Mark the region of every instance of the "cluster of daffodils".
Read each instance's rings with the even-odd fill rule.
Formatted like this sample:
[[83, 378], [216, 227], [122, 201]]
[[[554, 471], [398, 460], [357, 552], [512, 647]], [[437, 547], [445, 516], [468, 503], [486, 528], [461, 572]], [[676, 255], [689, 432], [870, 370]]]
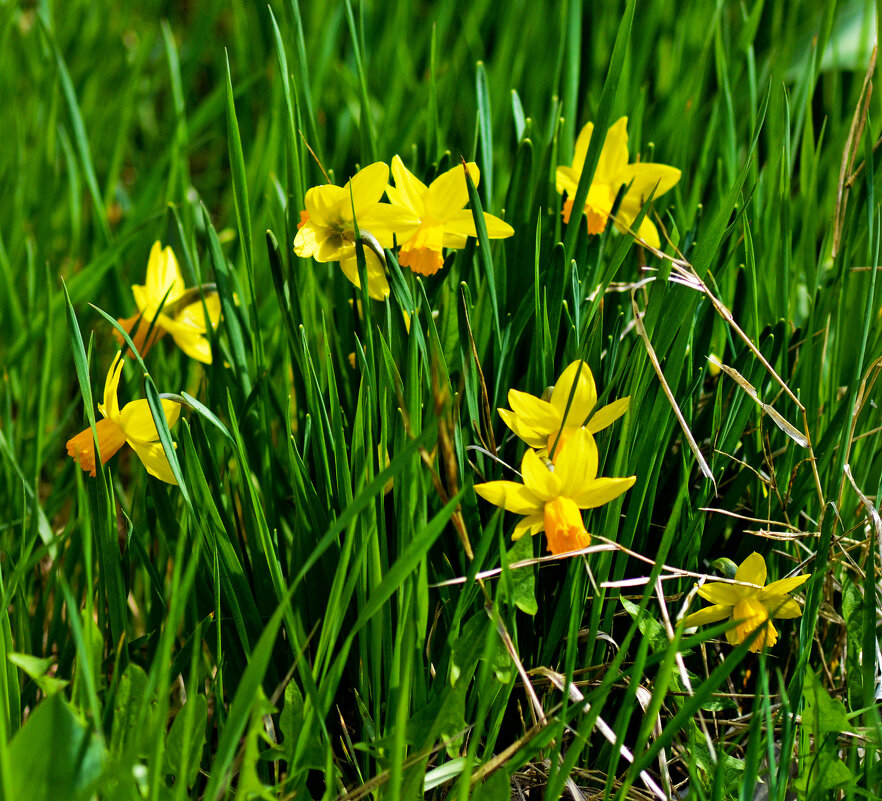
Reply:
[[[163, 249], [157, 241], [152, 247], [148, 262], [145, 284], [131, 286], [139, 314], [117, 322], [131, 335], [132, 342], [143, 358], [160, 337], [169, 334], [181, 350], [192, 358], [206, 364], [212, 363], [211, 345], [206, 336], [209, 328], [214, 329], [220, 320], [220, 302], [211, 285], [187, 290], [174, 254], [170, 246]], [[120, 409], [118, 399], [118, 389], [124, 362], [121, 352], [117, 352], [105, 380], [103, 402], [97, 407], [103, 419], [96, 422], [94, 437], [91, 427], [70, 438], [66, 445], [68, 453], [82, 469], [94, 477], [96, 473], [97, 457], [104, 465], [126, 442], [132, 447], [149, 473], [164, 482], [177, 484], [159, 439], [159, 435], [147, 400], [143, 399], [130, 402]], [[163, 411], [169, 428], [176, 423], [180, 413], [180, 406], [176, 401], [161, 399]]]
[[[389, 185], [390, 168], [385, 163], [377, 162], [363, 168], [342, 187], [330, 184], [310, 188], [305, 197], [306, 210], [301, 211], [294, 248], [298, 256], [322, 262], [338, 262], [344, 274], [356, 287], [360, 287], [356, 256], [356, 231], [364, 246], [369, 297], [383, 301], [390, 292], [386, 275], [384, 249], [399, 244], [398, 263], [421, 275], [432, 275], [442, 268], [444, 248], [464, 248], [467, 238], [477, 236], [473, 212], [463, 208], [469, 200], [465, 170], [476, 187], [479, 181], [479, 170], [474, 163], [456, 167], [438, 176], [428, 187], [409, 171], [399, 157], [394, 156], [391, 171], [396, 185]], [[506, 238], [514, 233], [513, 227], [489, 213], [483, 213], [488, 238]], [[390, 202], [380, 202], [384, 192]]]
[[[605, 230], [620, 190], [625, 190], [613, 220], [614, 228], [623, 233], [630, 232], [641, 242], [655, 249], [660, 248], [660, 238], [655, 224], [646, 215], [635, 232], [632, 227], [647, 201], [668, 191], [680, 180], [681, 170], [663, 164], [651, 163], [628, 163], [627, 117], [622, 117], [610, 127], [605, 138], [584, 208], [588, 232], [597, 235]], [[588, 123], [581, 131], [577, 139], [572, 166], [559, 166], [556, 171], [556, 190], [567, 195], [563, 211], [564, 222], [569, 223], [574, 200], [593, 132], [594, 124]]]
[[523, 482], [493, 481], [477, 485], [475, 491], [487, 501], [524, 517], [516, 526], [512, 538], [516, 540], [528, 532], [532, 535], [544, 531], [551, 554], [563, 554], [582, 549], [590, 545], [590, 535], [585, 528], [581, 510], [599, 507], [621, 495], [634, 484], [636, 477], [616, 478], [598, 477], [598, 453], [593, 433], [606, 428], [627, 411], [630, 398], [623, 398], [592, 413], [597, 402], [596, 386], [590, 369], [584, 361], [575, 361], [566, 368], [546, 400], [512, 389], [507, 396], [512, 410], [498, 409], [504, 422], [531, 447], [524, 455], [521, 467]]

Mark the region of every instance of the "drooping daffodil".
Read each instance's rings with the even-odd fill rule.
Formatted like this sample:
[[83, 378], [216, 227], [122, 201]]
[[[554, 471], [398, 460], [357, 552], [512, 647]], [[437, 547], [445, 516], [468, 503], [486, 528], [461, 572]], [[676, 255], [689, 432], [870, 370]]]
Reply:
[[714, 582], [698, 587], [698, 594], [713, 605], [686, 616], [682, 621], [687, 628], [731, 619], [735, 624], [725, 632], [729, 644], [737, 645], [758, 629], [763, 629], [753, 640], [749, 650], [755, 652], [775, 645], [778, 635], [771, 618], [793, 618], [801, 616], [802, 610], [798, 603], [787, 595], [803, 584], [811, 576], [804, 574], [785, 578], [764, 586], [767, 574], [765, 561], [759, 553], [754, 552], [744, 560], [737, 570], [733, 579], [741, 584]]
[[498, 408], [499, 414], [508, 427], [531, 447], [546, 450], [550, 454], [556, 441], [555, 458], [560, 448], [572, 434], [584, 425], [591, 434], [606, 428], [625, 413], [629, 407], [630, 397], [625, 397], [594, 411], [597, 401], [597, 392], [592, 372], [585, 361], [575, 360], [565, 369], [552, 390], [549, 400], [544, 400], [512, 388], [507, 395], [511, 410]]
[[523, 484], [511, 481], [493, 481], [475, 485], [475, 491], [480, 497], [511, 512], [525, 516], [516, 526], [513, 535], [515, 541], [528, 532], [532, 535], [544, 531], [546, 535], [548, 547], [552, 554], [563, 554], [586, 547], [590, 544], [591, 538], [585, 527], [580, 510], [599, 507], [618, 497], [634, 484], [636, 477], [617, 478], [597, 477], [598, 453], [593, 436], [585, 429], [579, 429], [565, 443], [552, 470], [532, 449], [525, 452], [521, 466]]
[[357, 223], [364, 247], [369, 296], [376, 300], [384, 300], [389, 291], [382, 248], [392, 248], [396, 235], [399, 240], [411, 236], [420, 223], [411, 211], [379, 201], [388, 185], [389, 167], [385, 163], [377, 162], [360, 169], [343, 187], [330, 184], [309, 188], [305, 197], [306, 210], [302, 211], [294, 246], [297, 255], [304, 258], [312, 257], [320, 263], [338, 261], [345, 275], [356, 287], [360, 287], [357, 264], [355, 237], [355, 224]]
[[187, 290], [175, 255], [171, 247], [162, 248], [158, 240], [151, 248], [144, 285], [132, 285], [132, 290], [139, 313], [131, 318], [117, 320], [130, 335], [134, 330], [133, 343], [143, 357], [156, 341], [166, 333], [171, 335], [177, 345], [190, 357], [206, 364], [212, 363], [211, 345], [206, 335], [209, 328], [215, 329], [221, 317], [220, 299], [213, 289], [205, 288], [204, 301], [198, 289]]
[[[669, 190], [679, 181], [681, 174], [679, 169], [659, 163], [628, 163], [627, 117], [622, 117], [609, 128], [589, 190], [584, 210], [589, 234], [599, 234], [605, 229], [619, 191], [623, 187], [627, 187], [612, 224], [621, 232], [628, 232], [650, 196], [657, 198]], [[565, 222], [570, 223], [572, 207], [593, 132], [593, 123], [588, 123], [582, 129], [577, 139], [572, 166], [558, 165], [556, 172], [556, 188], [559, 193], [567, 193], [568, 197], [564, 205], [563, 216]], [[657, 228], [647, 214], [634, 233], [639, 240], [656, 249], [661, 246]]]
[[[465, 171], [466, 167], [474, 184], [478, 185], [480, 174], [475, 162], [455, 167], [438, 176], [428, 187], [406, 168], [400, 157], [396, 155], [392, 161], [392, 173], [396, 185], [387, 187], [386, 191], [391, 203], [419, 220], [419, 226], [411, 237], [402, 242], [398, 258], [399, 264], [408, 267], [416, 274], [431, 275], [439, 271], [443, 264], [442, 248], [464, 248], [468, 237], [477, 237], [473, 212], [463, 208], [469, 199]], [[513, 236], [514, 229], [502, 220], [486, 212], [483, 214], [488, 238], [493, 239]]]
[[[159, 435], [146, 399], [132, 401], [120, 409], [118, 402], [118, 387], [123, 366], [122, 352], [116, 354], [107, 376], [104, 389], [103, 402], [97, 406], [104, 419], [97, 420], [95, 428], [102, 465], [106, 462], [127, 442], [134, 450], [150, 474], [169, 484], [177, 484], [159, 439]], [[67, 452], [82, 469], [94, 477], [96, 473], [96, 460], [95, 445], [91, 428], [87, 428], [66, 442]], [[180, 412], [180, 405], [172, 400], [160, 399], [169, 428], [177, 422]]]

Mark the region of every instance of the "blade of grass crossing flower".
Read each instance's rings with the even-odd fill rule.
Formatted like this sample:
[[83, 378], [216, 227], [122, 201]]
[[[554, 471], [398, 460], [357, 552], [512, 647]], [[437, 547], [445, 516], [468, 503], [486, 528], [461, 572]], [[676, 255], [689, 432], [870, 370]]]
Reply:
[[497, 289], [492, 257], [481, 203], [475, 186], [468, 171], [464, 165], [464, 170], [473, 218], [475, 223], [478, 243], [480, 247], [481, 262], [484, 268], [485, 277], [490, 296], [493, 313], [493, 320], [497, 338], [497, 346], [501, 346], [502, 334], [500, 323], [499, 303], [497, 296]]
[[[594, 121], [594, 128], [575, 196], [572, 209], [579, 211], [570, 218], [564, 242], [567, 265], [574, 250], [581, 225], [582, 214], [609, 126], [631, 34], [636, 0], [629, 0], [622, 17], [617, 34], [609, 66]], [[574, 116], [575, 109], [567, 109], [566, 116]]]

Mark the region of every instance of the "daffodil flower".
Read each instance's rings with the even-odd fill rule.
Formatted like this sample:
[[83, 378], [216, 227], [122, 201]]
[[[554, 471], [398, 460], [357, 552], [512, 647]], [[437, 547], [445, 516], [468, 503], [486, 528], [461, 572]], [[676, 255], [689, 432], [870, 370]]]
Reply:
[[564, 445], [552, 471], [533, 450], [527, 450], [520, 465], [524, 484], [510, 481], [492, 481], [474, 486], [480, 497], [511, 512], [525, 516], [516, 526], [512, 537], [515, 541], [528, 532], [532, 535], [544, 530], [551, 554], [561, 554], [587, 547], [591, 539], [584, 525], [580, 510], [598, 507], [618, 497], [634, 484], [636, 477], [619, 478], [597, 477], [598, 453], [593, 437], [586, 429], [579, 429]]
[[[419, 220], [419, 226], [410, 238], [402, 243], [398, 258], [399, 264], [421, 275], [433, 275], [443, 266], [442, 247], [457, 249], [465, 247], [467, 237], [477, 237], [472, 211], [462, 209], [469, 199], [463, 167], [458, 165], [437, 177], [428, 187], [407, 169], [397, 154], [392, 160], [392, 172], [396, 185], [387, 187], [386, 192], [393, 206], [400, 208]], [[502, 220], [485, 212], [484, 217], [488, 238], [505, 238], [513, 235], [514, 229]], [[478, 185], [480, 174], [476, 164], [470, 163], [466, 165], [474, 185]]]
[[[128, 403], [120, 411], [117, 394], [123, 362], [121, 353], [117, 353], [106, 378], [103, 400], [97, 407], [104, 419], [98, 420], [95, 427], [102, 464], [106, 463], [126, 442], [132, 447], [150, 474], [169, 484], [177, 484], [159, 439], [159, 435], [146, 398]], [[96, 461], [95, 446], [91, 428], [88, 428], [66, 442], [68, 453], [82, 469], [94, 477], [96, 473]], [[161, 403], [169, 428], [176, 423], [180, 413], [180, 405], [173, 401], [162, 399]]]
[[382, 248], [392, 248], [396, 235], [399, 239], [409, 237], [419, 225], [419, 220], [409, 211], [380, 201], [388, 183], [389, 167], [385, 163], [377, 162], [363, 168], [342, 187], [330, 184], [311, 188], [306, 192], [305, 200], [306, 210], [302, 211], [294, 246], [297, 255], [304, 258], [313, 257], [320, 263], [338, 261], [345, 275], [356, 287], [360, 287], [357, 265], [355, 239], [355, 221], [364, 240], [374, 239], [379, 247], [366, 246], [364, 250], [367, 272], [369, 297], [383, 301], [390, 291], [382, 259]]
[[[589, 234], [601, 233], [605, 228], [619, 190], [624, 186], [628, 187], [613, 222], [618, 231], [625, 233], [630, 229], [650, 195], [657, 197], [668, 191], [680, 180], [680, 169], [657, 163], [628, 163], [627, 117], [622, 117], [608, 130], [588, 194], [584, 210]], [[592, 123], [588, 123], [582, 129], [577, 139], [572, 167], [558, 166], [556, 172], [556, 188], [559, 193], [566, 192], [568, 196], [563, 212], [564, 221], [569, 223], [573, 204], [594, 127]], [[660, 248], [659, 234], [655, 225], [646, 215], [635, 233], [637, 238], [653, 248]]]
[[802, 610], [796, 601], [787, 595], [801, 585], [811, 576], [804, 574], [778, 580], [764, 587], [767, 573], [763, 557], [755, 551], [743, 561], [735, 573], [735, 580], [744, 584], [733, 584], [718, 582], [706, 584], [698, 588], [697, 594], [714, 605], [686, 616], [683, 620], [685, 626], [690, 627], [713, 623], [728, 619], [735, 621], [735, 625], [726, 631], [727, 641], [733, 645], [741, 643], [758, 628], [763, 630], [752, 642], [749, 650], [756, 652], [775, 645], [778, 635], [771, 618], [793, 618], [801, 616]]
[[[514, 389], [509, 391], [508, 400], [512, 410], [498, 409], [499, 414], [511, 430], [531, 447], [551, 451], [557, 441], [555, 455], [572, 434], [584, 425], [591, 434], [595, 433], [609, 426], [626, 412], [631, 398], [626, 397], [600, 408], [588, 419], [597, 402], [597, 393], [593, 375], [587, 363], [578, 360], [571, 363], [560, 376], [547, 401]], [[567, 405], [575, 382], [575, 389], [568, 412]]]
[[[134, 330], [133, 343], [143, 357], [161, 336], [168, 333], [187, 355], [205, 364], [212, 363], [211, 345], [206, 336], [209, 327], [216, 328], [221, 315], [220, 302], [216, 292], [205, 292], [204, 303], [196, 290], [187, 290], [176, 258], [171, 247], [162, 248], [157, 240], [150, 251], [145, 285], [132, 285], [132, 290], [139, 313], [131, 318], [117, 320], [129, 334]], [[147, 335], [152, 323], [152, 329], [148, 342]]]

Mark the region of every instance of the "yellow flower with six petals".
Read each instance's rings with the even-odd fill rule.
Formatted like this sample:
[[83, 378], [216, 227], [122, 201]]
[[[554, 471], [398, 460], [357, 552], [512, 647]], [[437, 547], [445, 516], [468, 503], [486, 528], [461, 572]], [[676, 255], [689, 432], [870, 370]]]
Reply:
[[[668, 191], [680, 180], [680, 169], [657, 163], [628, 163], [627, 117], [622, 117], [609, 128], [587, 196], [585, 214], [589, 233], [596, 234], [604, 230], [619, 191], [623, 186], [628, 188], [622, 199], [613, 223], [620, 232], [628, 232], [650, 195], [657, 197]], [[593, 123], [588, 123], [582, 129], [577, 139], [572, 166], [558, 166], [556, 172], [556, 188], [559, 193], [566, 192], [568, 196], [563, 212], [564, 221], [569, 223], [574, 199], [593, 132]], [[635, 233], [638, 239], [654, 248], [661, 247], [657, 227], [646, 215]]]
[[764, 587], [767, 573], [764, 558], [755, 551], [743, 561], [736, 571], [735, 580], [743, 584], [716, 582], [704, 585], [698, 589], [698, 594], [713, 605], [686, 616], [683, 620], [685, 627], [691, 627], [718, 622], [729, 618], [737, 623], [726, 631], [727, 641], [733, 645], [741, 643], [757, 629], [763, 629], [750, 646], [750, 651], [759, 652], [764, 648], [774, 646], [779, 636], [772, 622], [771, 618], [793, 618], [801, 616], [802, 610], [796, 601], [787, 595], [801, 585], [811, 576], [804, 574], [778, 580]]
[[297, 255], [304, 258], [312, 257], [321, 263], [338, 261], [345, 275], [356, 287], [360, 286], [357, 265], [355, 239], [355, 221], [365, 241], [367, 233], [379, 244], [378, 252], [368, 245], [364, 249], [366, 263], [369, 297], [383, 301], [390, 291], [380, 248], [392, 248], [395, 236], [408, 238], [420, 224], [410, 211], [380, 201], [388, 183], [389, 167], [385, 163], [376, 162], [363, 168], [342, 187], [330, 184], [309, 188], [305, 197], [306, 210], [302, 211], [294, 246]]
[[[147, 400], [143, 399], [130, 402], [120, 409], [117, 394], [123, 362], [121, 353], [117, 354], [108, 372], [104, 389], [103, 403], [97, 406], [104, 419], [96, 422], [96, 431], [102, 464], [106, 463], [126, 442], [133, 448], [149, 473], [167, 483], [177, 484], [162, 446]], [[66, 442], [67, 452], [82, 469], [94, 477], [96, 473], [96, 458], [94, 441], [91, 428], [88, 428]], [[176, 423], [180, 413], [180, 405], [173, 401], [161, 399], [163, 409], [169, 428]]]
[[[402, 243], [398, 259], [400, 265], [409, 267], [415, 274], [430, 275], [436, 273], [443, 265], [442, 248], [464, 248], [468, 236], [477, 237], [473, 213], [462, 208], [469, 199], [463, 166], [457, 166], [438, 176], [428, 187], [407, 169], [397, 154], [392, 160], [392, 173], [396, 185], [387, 187], [386, 191], [391, 203], [419, 220], [419, 226], [410, 238]], [[488, 238], [505, 238], [513, 235], [514, 229], [502, 220], [485, 212], [484, 217]], [[476, 164], [470, 163], [466, 165], [474, 185], [478, 185], [480, 174]]]
[[[588, 419], [597, 402], [597, 393], [593, 375], [586, 362], [578, 360], [571, 363], [560, 376], [547, 401], [514, 389], [509, 390], [508, 399], [511, 410], [498, 408], [499, 414], [511, 430], [531, 447], [550, 451], [557, 440], [555, 455], [572, 434], [584, 425], [593, 434], [609, 426], [626, 412], [631, 398], [627, 397], [615, 401], [599, 409]], [[572, 392], [573, 396], [568, 412], [567, 406]]]
[[524, 484], [511, 481], [492, 481], [474, 486], [476, 493], [486, 500], [511, 512], [525, 516], [515, 527], [512, 539], [517, 540], [526, 533], [535, 534], [545, 530], [549, 550], [554, 554], [561, 554], [587, 547], [590, 543], [590, 535], [585, 528], [580, 510], [598, 507], [614, 499], [626, 491], [634, 484], [636, 477], [619, 478], [597, 477], [598, 453], [593, 436], [584, 428], [575, 432], [561, 449], [555, 464], [551, 470], [533, 450], [528, 450], [523, 457], [521, 469]]
[[[157, 240], [152, 247], [148, 262], [145, 285], [132, 285], [132, 291], [140, 313], [134, 317], [119, 320], [120, 325], [130, 333], [138, 325], [132, 341], [141, 355], [145, 355], [158, 338], [167, 333], [171, 335], [178, 346], [190, 357], [209, 365], [212, 361], [211, 347], [206, 335], [209, 325], [213, 330], [217, 325], [221, 315], [220, 302], [216, 292], [207, 292], [203, 301], [194, 290], [186, 290], [177, 260], [171, 247], [162, 248]], [[152, 326], [149, 342], [146, 335]]]

